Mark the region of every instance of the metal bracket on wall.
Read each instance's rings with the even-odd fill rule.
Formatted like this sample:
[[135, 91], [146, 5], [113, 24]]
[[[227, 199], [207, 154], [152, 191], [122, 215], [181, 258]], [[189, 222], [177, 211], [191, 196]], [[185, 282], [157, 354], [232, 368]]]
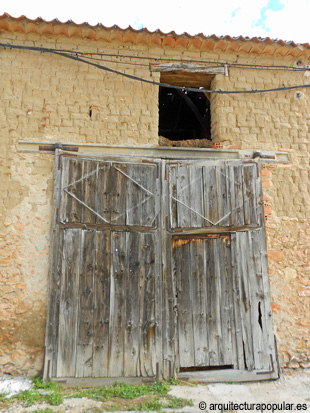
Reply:
[[112, 145], [96, 144], [74, 143], [48, 142], [28, 141], [18, 140], [18, 152], [29, 153], [48, 153], [53, 154], [56, 149], [60, 149], [71, 152], [77, 152], [85, 154], [95, 154], [125, 156], [132, 156], [168, 159], [250, 159], [260, 159], [264, 162], [269, 163], [289, 163], [288, 153], [283, 151], [253, 150], [220, 149], [208, 148], [158, 147], [160, 146], [128, 146]]

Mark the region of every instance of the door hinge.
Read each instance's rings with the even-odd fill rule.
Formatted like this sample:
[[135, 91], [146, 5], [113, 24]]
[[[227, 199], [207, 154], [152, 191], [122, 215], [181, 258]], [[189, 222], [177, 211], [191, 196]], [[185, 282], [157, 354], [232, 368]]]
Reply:
[[60, 149], [65, 151], [78, 152], [79, 150], [78, 146], [66, 145], [61, 144], [63, 143], [53, 143], [55, 144], [47, 145], [39, 145], [39, 151], [48, 151], [55, 152], [56, 149]]

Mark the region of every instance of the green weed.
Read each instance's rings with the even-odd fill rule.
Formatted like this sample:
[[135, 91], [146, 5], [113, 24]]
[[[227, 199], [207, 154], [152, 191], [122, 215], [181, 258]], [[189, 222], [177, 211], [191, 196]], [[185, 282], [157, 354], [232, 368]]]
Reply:
[[120, 404], [116, 404], [112, 406], [110, 406], [110, 407], [105, 410], [111, 412], [112, 412], [120, 410], [123, 410], [122, 406]]
[[154, 397], [150, 399], [147, 399], [149, 400], [143, 402], [137, 406], [132, 407], [131, 410], [138, 411], [161, 411], [164, 406], [163, 405], [159, 397]]
[[[61, 392], [62, 386], [55, 382], [51, 382], [43, 383], [41, 377], [32, 378], [33, 386], [31, 390], [24, 391], [13, 397], [12, 399], [19, 400], [21, 401], [24, 407], [28, 407], [38, 402], [46, 402], [53, 405], [60, 405], [63, 401], [63, 395]], [[46, 390], [50, 393], [45, 395], [40, 393], [41, 388], [42, 390]]]
[[181, 385], [181, 381], [172, 377], [169, 378], [169, 383], [173, 385]]
[[43, 382], [41, 377], [34, 377], [30, 380], [32, 380], [34, 389], [39, 389], [56, 391], [62, 389], [64, 387], [57, 383], [52, 381], [48, 382]]
[[[169, 396], [167, 394], [171, 388], [171, 384], [179, 384], [178, 380], [172, 379], [168, 382], [162, 381], [150, 384], [132, 385], [117, 382], [112, 386], [101, 387], [85, 389], [77, 388], [69, 390], [55, 382], [50, 382], [44, 383], [40, 377], [36, 377], [32, 379], [33, 385], [32, 389], [20, 393], [10, 399], [9, 404], [18, 401], [26, 408], [36, 403], [46, 402], [55, 406], [60, 405], [63, 401], [64, 397], [80, 398], [84, 397], [98, 401], [109, 403], [108, 411], [116, 411], [125, 408], [138, 411], [144, 410], [149, 411], [161, 411], [164, 407], [173, 408], [181, 408], [187, 405], [192, 405], [190, 401]], [[47, 408], [34, 410], [34, 413], [51, 413], [52, 409]], [[0, 394], [0, 403], [7, 403], [5, 396]], [[94, 412], [102, 412], [97, 408], [88, 410]], [[49, 394], [45, 394], [41, 390], [45, 390]]]
[[174, 397], [170, 396], [169, 399], [168, 403], [164, 407], [177, 409], [182, 408], [186, 406], [193, 406], [193, 404], [192, 400], [188, 400], [181, 398]]
[[52, 392], [51, 394], [44, 396], [46, 402], [47, 402], [53, 405], [60, 405], [63, 401], [63, 394], [62, 394], [58, 392]]
[[10, 399], [15, 399], [19, 400], [23, 403], [24, 407], [28, 407], [36, 403], [37, 402], [42, 400], [42, 395], [36, 390], [27, 390], [18, 394], [12, 398]]
[[131, 400], [144, 395], [166, 395], [170, 389], [170, 385], [166, 382], [156, 382], [149, 385], [130, 385], [123, 383], [116, 382], [114, 386], [101, 387], [90, 389], [83, 389], [77, 388], [71, 396], [75, 398], [86, 397], [91, 398], [97, 400], [105, 401], [111, 398], [120, 398], [128, 400]]

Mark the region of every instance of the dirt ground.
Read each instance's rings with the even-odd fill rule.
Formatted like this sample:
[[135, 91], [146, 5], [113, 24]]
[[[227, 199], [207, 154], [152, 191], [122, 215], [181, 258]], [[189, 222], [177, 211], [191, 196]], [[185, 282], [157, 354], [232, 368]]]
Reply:
[[[228, 404], [228, 410], [233, 411], [237, 407], [237, 411], [253, 410], [257, 411], [261, 410], [266, 411], [272, 411], [272, 407], [274, 411], [280, 410], [289, 412], [293, 410], [298, 411], [310, 412], [310, 370], [296, 373], [290, 375], [282, 374], [280, 379], [275, 381], [256, 382], [235, 384], [217, 383], [192, 387], [186, 386], [176, 386], [171, 390], [169, 394], [176, 397], [189, 398], [193, 400], [195, 406], [185, 408], [181, 411], [191, 412], [208, 411], [221, 411], [221, 404]], [[277, 406], [268, 406], [268, 404], [276, 404]], [[240, 406], [234, 406], [231, 404], [237, 404]], [[254, 403], [254, 407], [249, 405]]]
[[[275, 381], [256, 382], [232, 384], [228, 383], [198, 384], [190, 384], [173, 386], [169, 394], [173, 396], [193, 400], [193, 406], [175, 410], [173, 409], [165, 409], [162, 411], [194, 412], [209, 411], [207, 412], [226, 410], [232, 411], [236, 410], [240, 412], [249, 411], [275, 411], [288, 412], [293, 411], [310, 412], [310, 369], [305, 371], [288, 374], [282, 374], [280, 379]], [[65, 399], [61, 405], [57, 406], [52, 406], [45, 403], [36, 405], [26, 408], [17, 405], [11, 406], [5, 410], [0, 410], [1, 413], [17, 413], [32, 412], [36, 410], [48, 408], [56, 412], [65, 412], [80, 413], [106, 411], [107, 406], [98, 401], [82, 398], [80, 399]]]

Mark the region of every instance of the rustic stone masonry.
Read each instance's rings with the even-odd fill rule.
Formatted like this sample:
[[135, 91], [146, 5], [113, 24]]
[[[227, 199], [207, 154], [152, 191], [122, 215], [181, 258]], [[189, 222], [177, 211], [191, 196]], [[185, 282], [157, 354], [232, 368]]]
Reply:
[[[43, 366], [45, 321], [47, 302], [54, 154], [17, 153], [17, 140], [76, 142], [124, 145], [158, 145], [158, 87], [125, 78], [63, 57], [32, 51], [0, 48], [0, 163], [1, 167], [0, 216], [1, 227], [0, 234], [0, 373], [18, 373], [37, 374]], [[214, 147], [266, 150], [283, 150], [289, 153], [290, 164], [264, 163], [263, 168], [264, 201], [267, 227], [272, 305], [281, 367], [290, 368], [310, 368], [310, 207], [310, 158], [310, 89], [300, 89], [262, 94], [211, 95], [212, 135]], [[17, 31], [1, 30], [0, 42], [6, 43], [95, 53], [99, 51], [121, 56], [101, 63], [114, 69], [150, 80], [160, 81], [160, 73], [151, 72], [148, 64], [156, 61], [135, 59], [140, 56], [160, 57], [264, 65], [296, 66], [296, 58], [232, 52], [218, 49], [207, 52], [193, 46], [149, 45], [129, 42], [84, 39], [59, 35], [42, 35]], [[228, 76], [216, 75], [212, 82], [212, 89], [232, 90], [262, 89], [305, 84], [310, 83], [310, 71], [257, 70], [228, 67]], [[310, 64], [306, 57], [300, 57], [299, 68]], [[131, 59], [125, 58], [121, 55], [131, 55]]]

